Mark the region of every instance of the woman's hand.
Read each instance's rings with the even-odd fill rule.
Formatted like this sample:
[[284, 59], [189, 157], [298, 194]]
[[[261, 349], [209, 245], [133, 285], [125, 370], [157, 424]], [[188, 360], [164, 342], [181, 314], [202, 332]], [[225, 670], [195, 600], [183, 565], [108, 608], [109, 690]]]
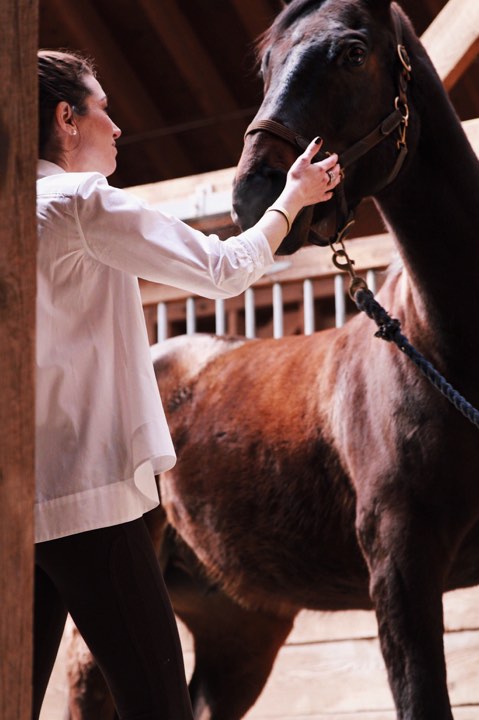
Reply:
[[331, 199], [334, 188], [342, 181], [342, 174], [337, 154], [333, 154], [323, 160], [316, 163], [311, 162], [321, 147], [322, 139], [313, 140], [293, 164], [288, 172], [285, 186], [278, 198], [259, 221], [258, 225], [265, 235], [274, 254], [281, 242], [288, 233], [298, 213], [304, 207]]
[[342, 179], [341, 169], [338, 163], [338, 154], [332, 154], [323, 160], [316, 163], [311, 162], [321, 147], [322, 141], [319, 137], [311, 142], [302, 155], [298, 157], [289, 170], [285, 187], [281, 195], [285, 202], [289, 200], [299, 206], [297, 212], [304, 207], [331, 199], [332, 192]]

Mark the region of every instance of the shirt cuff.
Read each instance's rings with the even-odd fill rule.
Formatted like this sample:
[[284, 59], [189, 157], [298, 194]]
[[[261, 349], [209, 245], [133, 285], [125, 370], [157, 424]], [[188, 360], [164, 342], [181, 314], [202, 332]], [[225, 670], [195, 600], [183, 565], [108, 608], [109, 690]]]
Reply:
[[261, 265], [265, 270], [275, 262], [270, 246], [263, 232], [256, 228], [250, 228], [237, 236], [237, 240], [245, 245], [255, 265]]

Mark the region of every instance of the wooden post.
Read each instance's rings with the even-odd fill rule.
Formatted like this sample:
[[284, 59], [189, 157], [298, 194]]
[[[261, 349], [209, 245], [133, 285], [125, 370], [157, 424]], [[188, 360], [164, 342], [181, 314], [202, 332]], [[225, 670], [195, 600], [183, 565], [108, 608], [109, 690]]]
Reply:
[[5, 720], [29, 720], [31, 713], [33, 540], [34, 455], [34, 374], [35, 269], [36, 251], [35, 193], [35, 170], [37, 146], [37, 83], [36, 60], [38, 20], [38, 0], [7, 0], [0, 4], [0, 24], [2, 39], [0, 46], [0, 609], [0, 719]]

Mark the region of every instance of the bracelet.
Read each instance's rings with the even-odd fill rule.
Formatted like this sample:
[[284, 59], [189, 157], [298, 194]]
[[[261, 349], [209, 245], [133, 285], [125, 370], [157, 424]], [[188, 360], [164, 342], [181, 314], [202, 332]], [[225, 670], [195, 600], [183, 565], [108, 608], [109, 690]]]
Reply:
[[273, 205], [268, 208], [265, 212], [275, 211], [279, 213], [285, 218], [287, 225], [287, 233], [285, 234], [289, 234], [292, 225], [289, 213], [288, 212], [285, 208], [281, 206], [277, 206]]

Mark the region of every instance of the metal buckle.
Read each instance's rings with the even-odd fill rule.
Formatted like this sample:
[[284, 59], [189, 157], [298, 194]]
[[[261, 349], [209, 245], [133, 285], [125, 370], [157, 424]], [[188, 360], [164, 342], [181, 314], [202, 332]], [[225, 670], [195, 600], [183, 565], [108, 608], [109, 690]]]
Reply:
[[405, 46], [401, 44], [397, 44], [397, 50], [399, 58], [405, 70], [409, 73], [411, 72], [412, 68]]

